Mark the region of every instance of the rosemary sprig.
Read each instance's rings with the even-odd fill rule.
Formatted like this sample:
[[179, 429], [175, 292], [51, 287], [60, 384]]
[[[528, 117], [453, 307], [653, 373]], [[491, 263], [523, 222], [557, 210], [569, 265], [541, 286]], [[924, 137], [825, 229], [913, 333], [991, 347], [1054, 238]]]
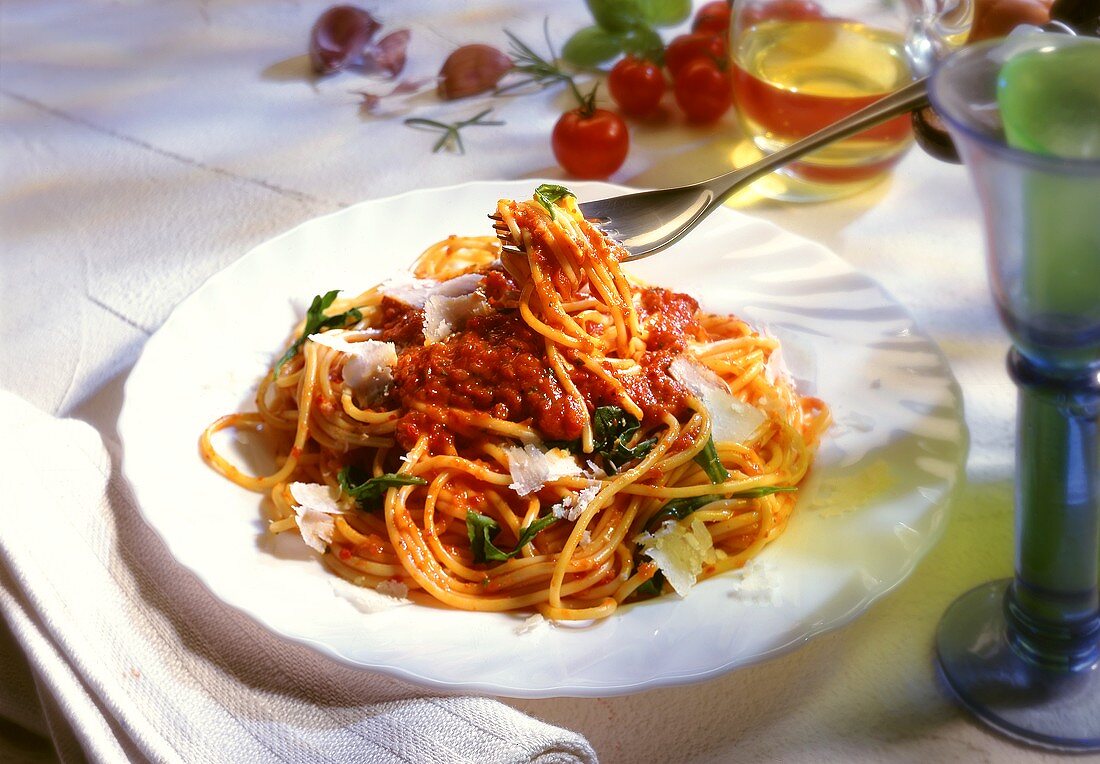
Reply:
[[512, 71], [527, 75], [526, 78], [499, 88], [495, 91], [497, 95], [532, 84], [544, 88], [560, 82], [566, 83], [582, 108], [587, 107], [594, 102], [594, 90], [587, 97], [581, 94], [573, 77], [561, 68], [558, 63], [559, 59], [549, 35], [548, 18], [545, 18], [543, 27], [544, 37], [550, 57], [543, 57], [509, 30], [504, 30], [510, 42], [510, 55], [514, 62]]
[[404, 124], [414, 128], [438, 131], [443, 133], [433, 148], [433, 153], [439, 152], [445, 148], [458, 151], [461, 155], [465, 153], [460, 131], [464, 128], [470, 126], [500, 126], [506, 124], [501, 120], [483, 120], [493, 110], [489, 108], [466, 120], [453, 123], [446, 123], [431, 119], [417, 117], [405, 119]]

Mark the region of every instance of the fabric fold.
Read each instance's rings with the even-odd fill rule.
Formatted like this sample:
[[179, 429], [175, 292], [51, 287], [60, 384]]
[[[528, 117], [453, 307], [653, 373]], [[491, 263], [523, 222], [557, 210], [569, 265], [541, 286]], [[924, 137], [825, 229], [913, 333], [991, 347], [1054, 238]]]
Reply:
[[118, 449], [106, 449], [97, 431], [81, 421], [53, 419], [10, 393], [0, 393], [0, 428], [20, 434], [18, 446], [4, 459], [6, 498], [0, 530], [0, 558], [7, 572], [0, 579], [0, 608], [39, 683], [45, 686], [86, 754], [93, 761], [142, 758], [160, 761], [214, 761], [543, 762], [550, 764], [596, 761], [592, 747], [579, 735], [528, 717], [494, 699], [441, 695], [384, 676], [338, 664], [302, 645], [286, 642], [212, 596], [191, 573], [176, 563], [155, 533], [142, 520], [126, 484], [118, 474]]

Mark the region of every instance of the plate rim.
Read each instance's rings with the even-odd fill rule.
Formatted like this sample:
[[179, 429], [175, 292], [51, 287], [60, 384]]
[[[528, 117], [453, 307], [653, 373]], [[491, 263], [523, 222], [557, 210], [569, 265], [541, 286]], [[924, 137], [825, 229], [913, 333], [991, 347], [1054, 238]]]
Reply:
[[[133, 479], [134, 460], [127, 457], [126, 433], [131, 430], [129, 423], [138, 415], [130, 401], [145, 374], [143, 364], [168, 327], [180, 319], [181, 309], [212, 285], [230, 278], [243, 262], [260, 250], [296, 234], [301, 228], [320, 224], [360, 206], [393, 202], [420, 194], [459, 191], [476, 187], [496, 187], [558, 182], [548, 178], [518, 179], [477, 180], [447, 185], [415, 188], [392, 195], [367, 199], [302, 221], [269, 238], [264, 239], [206, 278], [173, 308], [169, 315], [146, 341], [125, 382], [117, 430], [121, 447], [121, 473], [134, 498], [134, 505], [142, 521], [164, 545], [174, 562], [194, 577], [211, 596], [275, 636], [315, 650], [346, 667], [373, 671], [432, 689], [527, 699], [562, 697], [611, 697], [707, 681], [737, 669], [756, 665], [790, 653], [823, 634], [846, 626], [906, 581], [942, 538], [959, 494], [970, 451], [970, 434], [965, 415], [965, 397], [947, 357], [937, 342], [922, 329], [908, 308], [873, 276], [857, 268], [827, 246], [769, 221], [723, 205], [718, 215], [730, 214], [768, 227], [818, 249], [848, 273], [858, 275], [876, 288], [911, 324], [944, 371], [959, 427], [958, 458], [949, 477], [944, 480], [943, 506], [891, 584], [866, 594], [845, 611], [815, 624], [782, 643], [748, 657], [734, 657], [706, 670], [658, 674], [639, 681], [612, 685], [564, 684], [534, 688], [504, 684], [500, 681], [453, 681], [430, 677], [392, 663], [357, 660], [340, 652], [323, 640], [287, 632], [266, 621], [259, 613], [220, 594], [210, 576], [178, 555], [176, 546], [147, 515], [138, 482]], [[603, 181], [576, 181], [574, 186], [606, 189], [616, 195], [647, 190]]]

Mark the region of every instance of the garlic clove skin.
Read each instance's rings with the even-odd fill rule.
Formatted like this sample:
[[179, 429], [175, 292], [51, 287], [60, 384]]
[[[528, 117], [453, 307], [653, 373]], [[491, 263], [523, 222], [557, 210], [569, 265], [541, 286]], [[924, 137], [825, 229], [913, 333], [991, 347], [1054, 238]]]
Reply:
[[370, 13], [363, 9], [348, 5], [337, 5], [329, 8], [320, 15], [310, 31], [309, 56], [313, 71], [320, 75], [330, 74], [341, 70], [349, 65], [359, 63], [362, 59], [363, 50], [381, 25]]
[[450, 54], [440, 70], [437, 89], [439, 97], [445, 100], [453, 100], [483, 93], [493, 89], [504, 75], [512, 68], [513, 63], [508, 56], [496, 48], [483, 44], [471, 44], [462, 46]]

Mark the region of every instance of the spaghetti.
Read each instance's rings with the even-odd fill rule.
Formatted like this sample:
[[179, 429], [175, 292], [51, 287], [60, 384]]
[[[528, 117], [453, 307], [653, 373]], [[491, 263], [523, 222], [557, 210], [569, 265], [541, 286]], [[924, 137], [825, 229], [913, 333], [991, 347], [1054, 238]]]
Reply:
[[[553, 619], [605, 618], [622, 603], [689, 588], [697, 580], [739, 567], [783, 532], [829, 415], [822, 401], [798, 395], [778, 362], [778, 342], [734, 317], [702, 313], [693, 297], [633, 282], [620, 267], [621, 248], [581, 216], [572, 195], [561, 187], [541, 186], [532, 201], [500, 201], [496, 210], [523, 254], [503, 250], [494, 237], [450, 237], [424, 251], [407, 281], [391, 281], [344, 300], [334, 292], [316, 298], [285, 353], [258, 387], [255, 412], [231, 414], [212, 423], [201, 436], [201, 452], [210, 465], [241, 487], [270, 494], [271, 532], [299, 532], [335, 573], [356, 584], [392, 592], [397, 587], [415, 601], [478, 611], [536, 610]], [[224, 428], [262, 429], [278, 453], [278, 468], [267, 476], [247, 476], [216, 450], [213, 435]]]

